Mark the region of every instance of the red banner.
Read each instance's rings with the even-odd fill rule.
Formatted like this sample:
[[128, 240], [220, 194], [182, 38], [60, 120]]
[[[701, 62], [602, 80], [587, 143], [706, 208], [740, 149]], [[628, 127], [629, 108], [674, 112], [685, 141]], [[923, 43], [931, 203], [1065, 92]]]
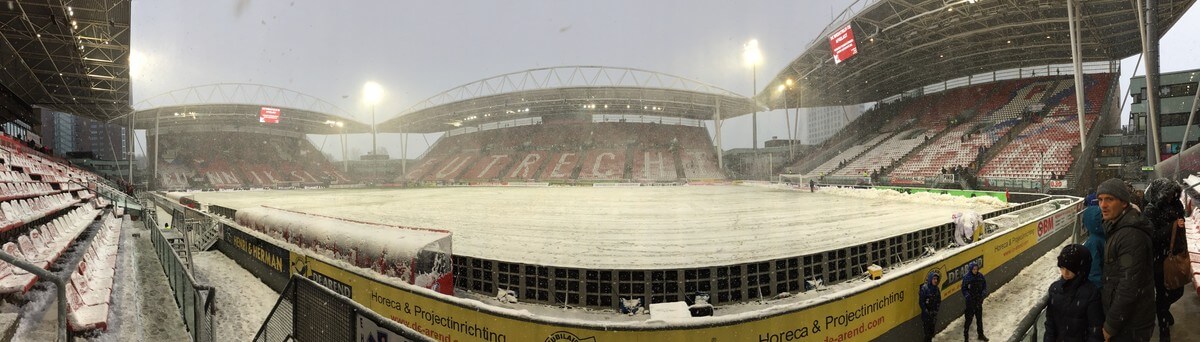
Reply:
[[838, 31], [829, 37], [830, 45], [833, 52], [835, 64], [839, 64], [857, 54], [858, 52], [854, 38], [851, 25], [847, 25], [846, 27]]
[[280, 117], [280, 108], [261, 107], [260, 111], [259, 122], [264, 123], [279, 123]]

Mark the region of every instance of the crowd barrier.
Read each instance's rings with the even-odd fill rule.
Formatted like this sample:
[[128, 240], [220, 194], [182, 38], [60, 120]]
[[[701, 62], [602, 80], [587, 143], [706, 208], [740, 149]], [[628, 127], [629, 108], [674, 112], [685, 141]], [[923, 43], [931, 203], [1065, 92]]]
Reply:
[[151, 238], [155, 251], [170, 285], [181, 315], [193, 341], [203, 342], [215, 340], [213, 336], [219, 332], [214, 331], [215, 299], [215, 289], [210, 286], [198, 284], [184, 264], [179, 258], [172, 246], [158, 226], [155, 214], [148, 214], [143, 221], [147, 228], [151, 233]]
[[382, 316], [351, 300], [309, 279], [299, 276], [293, 276], [255, 337], [254, 342], [281, 342], [299, 340], [326, 341], [418, 342], [435, 341], [409, 328]]

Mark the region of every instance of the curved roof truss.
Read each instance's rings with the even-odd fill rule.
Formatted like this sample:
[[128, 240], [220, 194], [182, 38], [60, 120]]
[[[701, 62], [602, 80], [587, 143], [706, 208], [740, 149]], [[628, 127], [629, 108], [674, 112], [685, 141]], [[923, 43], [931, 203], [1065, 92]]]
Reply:
[[[221, 83], [178, 89], [145, 99], [136, 104], [136, 127], [142, 129], [182, 126], [243, 125], [261, 125], [265, 129], [273, 129], [310, 134], [370, 133], [370, 126], [349, 118], [348, 113], [335, 105], [315, 97], [288, 89], [264, 85], [239, 83]], [[258, 123], [259, 110], [263, 107], [281, 108], [281, 118], [278, 124]]]
[[[800, 84], [787, 90], [793, 108], [801, 97], [803, 106], [823, 106], [872, 102], [943, 81], [1002, 70], [1072, 63], [1067, 1], [1018, 0], [864, 0], [855, 3], [811, 42], [805, 52], [786, 66], [756, 97], [773, 108], [784, 107], [775, 89], [790, 79]], [[1140, 34], [1133, 2], [1129, 0], [1081, 0], [1081, 55], [1083, 62], [1107, 62], [1131, 56], [1141, 51]], [[859, 54], [835, 64], [828, 39], [831, 33], [851, 25]], [[1158, 0], [1159, 8], [1157, 16], [1159, 38], [1191, 7], [1195, 0]]]
[[380, 131], [423, 133], [443, 132], [466, 125], [472, 125], [516, 119], [561, 114], [616, 114], [649, 115], [706, 120], [712, 119], [719, 108], [722, 118], [754, 111], [750, 100], [744, 96], [706, 83], [678, 76], [639, 69], [597, 66], [565, 66], [533, 69], [495, 76], [468, 83], [437, 94], [412, 106], [401, 114], [380, 124]]

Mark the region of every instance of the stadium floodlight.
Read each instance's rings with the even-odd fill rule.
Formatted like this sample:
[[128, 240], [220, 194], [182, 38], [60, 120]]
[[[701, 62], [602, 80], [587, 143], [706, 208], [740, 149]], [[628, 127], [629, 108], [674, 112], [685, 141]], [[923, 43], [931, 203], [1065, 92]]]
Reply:
[[371, 106], [372, 128], [372, 149], [369, 154], [373, 155], [377, 153], [377, 130], [375, 118], [375, 106], [382, 100], [383, 94], [383, 88], [377, 83], [373, 81], [367, 81], [363, 87], [363, 99], [365, 103]]
[[762, 54], [759, 45], [758, 41], [756, 39], [752, 39], [743, 46], [743, 60], [747, 66], [751, 67], [755, 67], [762, 62]]
[[383, 88], [377, 83], [373, 81], [369, 81], [364, 84], [363, 89], [363, 99], [366, 104], [374, 106], [378, 104], [382, 100], [383, 94]]
[[[757, 92], [757, 84], [756, 79], [757, 69], [757, 65], [761, 63], [763, 58], [757, 39], [752, 39], [743, 46], [743, 59], [746, 64], [752, 68], [752, 86], [751, 99], [755, 98], [753, 94]], [[757, 129], [757, 112], [758, 106], [756, 102], [754, 105], [754, 111], [752, 115], [752, 149], [755, 154], [756, 160], [758, 156]]]

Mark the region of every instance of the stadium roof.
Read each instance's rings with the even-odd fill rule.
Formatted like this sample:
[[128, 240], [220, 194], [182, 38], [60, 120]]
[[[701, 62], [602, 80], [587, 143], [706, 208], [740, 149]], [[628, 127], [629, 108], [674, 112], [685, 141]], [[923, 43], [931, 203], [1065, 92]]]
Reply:
[[[282, 88], [256, 84], [225, 83], [199, 86], [175, 90], [137, 102], [136, 129], [153, 129], [156, 124], [163, 130], [174, 128], [197, 130], [244, 131], [273, 130], [312, 134], [370, 133], [370, 125], [351, 119], [345, 111], [335, 105], [309, 95]], [[280, 109], [279, 123], [259, 123], [260, 110], [265, 107]], [[342, 127], [336, 125], [341, 121]]]
[[638, 69], [595, 66], [566, 66], [526, 70], [487, 78], [460, 86], [432, 96], [379, 125], [379, 132], [435, 133], [452, 130], [459, 127], [552, 115], [608, 114], [619, 115], [637, 115], [704, 120], [712, 120], [719, 105], [722, 118], [754, 111], [749, 98], [709, 84], [677, 76]]
[[0, 82], [28, 104], [101, 120], [105, 120], [130, 112], [130, 0], [76, 0], [72, 1], [24, 0], [0, 2], [0, 49]]
[[[1009, 69], [1071, 63], [1068, 13], [1065, 1], [1021, 0], [860, 0], [847, 9], [810, 43], [804, 52], [781, 71], [756, 97], [772, 108], [783, 108], [783, 96], [777, 96], [777, 87], [789, 79], [798, 80], [801, 86], [788, 89], [789, 107], [797, 107], [798, 96], [803, 96], [803, 107], [824, 106], [872, 102], [943, 81]], [[1142, 52], [1137, 18], [1132, 0], [1087, 0], [1082, 2], [1081, 48], [1083, 62], [1118, 60]], [[1160, 37], [1182, 16], [1195, 0], [1158, 0], [1158, 33]], [[835, 64], [829, 38], [847, 25], [851, 25], [858, 50], [857, 55]]]

